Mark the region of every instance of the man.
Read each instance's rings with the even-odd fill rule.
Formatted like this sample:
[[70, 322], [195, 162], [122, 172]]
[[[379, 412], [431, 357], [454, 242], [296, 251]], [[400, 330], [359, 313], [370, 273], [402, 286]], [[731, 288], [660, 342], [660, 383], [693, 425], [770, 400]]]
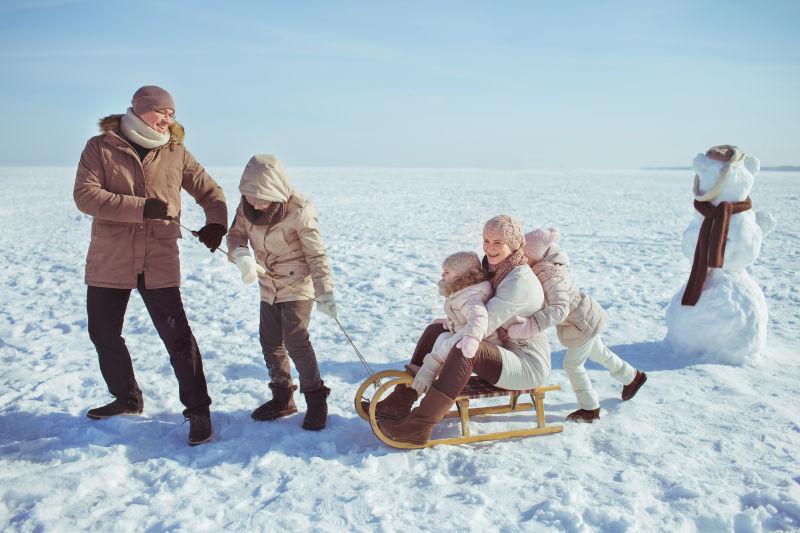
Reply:
[[170, 93], [156, 86], [143, 86], [134, 93], [131, 106], [124, 115], [111, 115], [100, 120], [101, 134], [90, 139], [81, 155], [74, 188], [74, 199], [79, 210], [93, 217], [91, 239], [86, 261], [87, 307], [89, 336], [97, 350], [101, 372], [115, 400], [107, 405], [89, 410], [86, 416], [95, 420], [120, 415], [140, 414], [143, 409], [142, 393], [135, 379], [131, 358], [121, 334], [125, 313], [131, 290], [137, 289], [168, 352], [179, 386], [180, 399], [185, 407], [183, 414], [190, 421], [189, 446], [209, 442], [212, 435], [208, 396], [200, 352], [185, 315], [180, 293], [180, 267], [177, 240], [180, 236], [181, 188], [185, 189], [205, 211], [206, 223], [197, 236], [212, 252], [219, 246], [227, 228], [227, 209], [223, 191], [183, 145], [184, 129], [174, 121], [175, 106]]

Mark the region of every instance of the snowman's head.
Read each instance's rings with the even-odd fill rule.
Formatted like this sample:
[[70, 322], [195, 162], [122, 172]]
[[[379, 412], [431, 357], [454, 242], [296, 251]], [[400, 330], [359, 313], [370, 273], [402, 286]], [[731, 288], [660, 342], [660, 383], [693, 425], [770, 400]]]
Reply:
[[740, 148], [730, 145], [721, 145], [710, 148], [705, 154], [698, 154], [694, 160], [693, 167], [695, 172], [694, 187], [695, 198], [700, 201], [707, 201], [716, 205], [723, 201], [731, 202], [744, 200], [749, 195], [753, 185], [754, 177], [760, 170], [760, 161], [754, 157], [748, 157]]

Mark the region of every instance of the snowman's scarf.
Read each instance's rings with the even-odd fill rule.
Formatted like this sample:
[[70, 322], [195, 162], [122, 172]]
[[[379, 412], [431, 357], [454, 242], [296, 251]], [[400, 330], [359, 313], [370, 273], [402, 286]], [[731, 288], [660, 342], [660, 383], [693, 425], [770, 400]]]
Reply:
[[682, 305], [693, 306], [698, 302], [707, 276], [708, 268], [719, 268], [723, 266], [726, 243], [731, 215], [748, 210], [753, 206], [749, 197], [743, 201], [737, 202], [721, 202], [716, 207], [710, 202], [694, 201], [694, 206], [697, 211], [704, 216], [696, 246], [693, 263], [689, 279], [682, 298]]

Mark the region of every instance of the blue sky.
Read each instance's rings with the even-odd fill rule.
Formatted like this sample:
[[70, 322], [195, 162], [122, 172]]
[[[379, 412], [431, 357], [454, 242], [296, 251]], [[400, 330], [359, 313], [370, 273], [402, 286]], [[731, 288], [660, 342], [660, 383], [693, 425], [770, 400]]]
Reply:
[[735, 143], [768, 165], [800, 164], [800, 2], [679, 1], [673, 2], [335, 2], [92, 1], [4, 0], [0, 5], [0, 104], [6, 124], [0, 129], [0, 165], [74, 165], [99, 116], [124, 112], [136, 87], [157, 84], [174, 94], [179, 121], [186, 127], [188, 147], [204, 165], [243, 165], [254, 152], [273, 152], [290, 165], [527, 168], [535, 169], [624, 168], [664, 165], [689, 165], [695, 154], [714, 144]]

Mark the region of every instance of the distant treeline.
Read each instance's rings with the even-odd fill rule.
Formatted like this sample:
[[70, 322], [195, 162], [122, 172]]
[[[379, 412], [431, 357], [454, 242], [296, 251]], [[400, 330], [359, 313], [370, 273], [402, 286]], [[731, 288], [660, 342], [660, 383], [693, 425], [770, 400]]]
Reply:
[[[800, 171], [800, 166], [767, 166], [765, 167], [761, 167], [761, 171], [791, 171], [795, 172]], [[642, 167], [643, 170], [692, 170], [692, 167], [684, 166], [666, 166], [662, 167]]]

